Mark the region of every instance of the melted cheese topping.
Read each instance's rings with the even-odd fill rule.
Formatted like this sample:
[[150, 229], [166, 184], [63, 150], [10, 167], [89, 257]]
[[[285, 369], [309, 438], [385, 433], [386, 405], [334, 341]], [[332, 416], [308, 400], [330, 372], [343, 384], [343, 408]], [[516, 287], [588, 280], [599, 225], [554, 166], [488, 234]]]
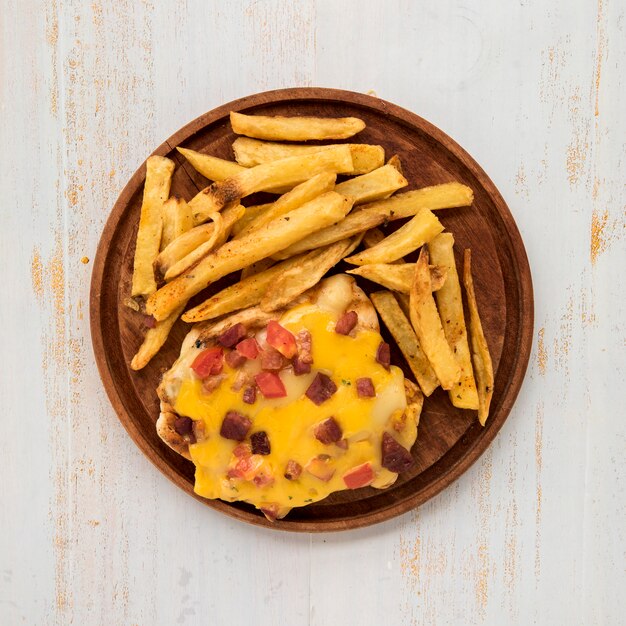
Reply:
[[[312, 336], [313, 365], [311, 373], [296, 377], [290, 367], [279, 372], [288, 394], [285, 398], [267, 399], [257, 390], [257, 401], [252, 406], [243, 402], [241, 389], [235, 391], [237, 377], [244, 373], [250, 376], [261, 370], [258, 361], [248, 361], [243, 369], [235, 370], [224, 364], [224, 379], [217, 389], [208, 394], [203, 392], [202, 383], [189, 368], [177, 387], [175, 410], [180, 415], [204, 422], [206, 439], [190, 446], [190, 453], [196, 468], [195, 493], [207, 498], [219, 498], [229, 501], [242, 500], [261, 508], [277, 505], [283, 511], [323, 499], [335, 491], [346, 489], [343, 477], [346, 472], [369, 461], [374, 472], [374, 487], [385, 487], [393, 483], [397, 475], [381, 467], [381, 438], [384, 430], [391, 430], [400, 443], [410, 449], [416, 438], [416, 425], [406, 423], [401, 432], [392, 431], [392, 422], [403, 414], [406, 404], [403, 372], [393, 365], [388, 371], [374, 359], [381, 340], [380, 333], [361, 329], [354, 337], [339, 335], [333, 331], [339, 314], [330, 307], [317, 304], [293, 308], [278, 321], [295, 335], [301, 330], [307, 328]], [[228, 478], [228, 472], [238, 460], [233, 451], [240, 443], [219, 436], [222, 420], [228, 411], [236, 411], [253, 421], [246, 443], [253, 432], [266, 431], [272, 451], [269, 455], [253, 455], [254, 468], [249, 478]], [[319, 407], [304, 395], [318, 370], [330, 376], [337, 386], [337, 392]], [[338, 422], [348, 443], [346, 450], [335, 444], [324, 445], [314, 437], [315, 426], [332, 416]], [[356, 378], [371, 377], [376, 391], [375, 398], [362, 398], [357, 395]], [[319, 455], [328, 455], [321, 464], [326, 481], [306, 470], [307, 465]], [[298, 462], [304, 470], [297, 480], [288, 480], [284, 475], [289, 460]], [[252, 474], [273, 479], [262, 485], [255, 483]], [[264, 330], [256, 335], [260, 345], [264, 346]]]

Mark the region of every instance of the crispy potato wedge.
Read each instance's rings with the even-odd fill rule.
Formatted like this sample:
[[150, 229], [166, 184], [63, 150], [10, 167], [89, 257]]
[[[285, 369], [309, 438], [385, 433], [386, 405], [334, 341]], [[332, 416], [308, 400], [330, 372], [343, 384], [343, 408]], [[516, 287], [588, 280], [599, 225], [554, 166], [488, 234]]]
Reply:
[[400, 159], [399, 155], [395, 154], [387, 161], [387, 165], [391, 165], [392, 166], [401, 174], [403, 174], [403, 171], [401, 159]]
[[154, 293], [147, 302], [146, 310], [158, 321], [166, 318], [181, 304], [216, 280], [234, 271], [239, 270], [292, 244], [308, 232], [323, 228], [342, 219], [352, 206], [352, 201], [334, 192], [329, 192], [322, 195], [285, 216], [271, 222], [264, 227], [248, 236], [228, 242], [202, 259], [199, 263]]
[[247, 267], [242, 269], [241, 274], [240, 280], [250, 277], [263, 271], [269, 268], [275, 264], [274, 260], [270, 258], [266, 258], [258, 261], [252, 264]]
[[354, 198], [355, 205], [361, 204], [388, 197], [397, 190], [409, 184], [406, 178], [392, 165], [385, 165], [368, 173], [348, 180], [337, 185], [334, 190], [343, 195], [349, 196]]
[[159, 156], [152, 156], [147, 159], [146, 166], [146, 175], [141, 212], [135, 250], [131, 293], [132, 297], [146, 297], [155, 292], [157, 287], [154, 271], [154, 263], [159, 253], [163, 223], [162, 218], [163, 206], [169, 195], [172, 175], [175, 166], [172, 160]]
[[247, 169], [238, 164], [238, 163], [188, 149], [177, 147], [178, 152], [182, 154], [195, 170], [210, 180], [219, 182], [233, 177]]
[[472, 354], [477, 386], [477, 390], [479, 403], [478, 416], [481, 425], [485, 426], [488, 416], [494, 389], [494, 375], [493, 366], [487, 342], [484, 334], [476, 300], [471, 269], [471, 251], [467, 248], [464, 252], [464, 284], [466, 292], [470, 317], [470, 336], [472, 347]]
[[439, 382], [427, 358], [420, 345], [416, 335], [409, 322], [392, 293], [388, 291], [373, 292], [370, 297], [383, 322], [395, 340], [407, 362], [425, 396], [430, 396], [435, 389], [439, 386]]
[[242, 198], [256, 192], [279, 186], [294, 185], [323, 172], [341, 173], [352, 169], [352, 159], [349, 147], [344, 145], [337, 145], [331, 149], [306, 155], [292, 157], [246, 169], [233, 177], [213, 184], [197, 194], [189, 203], [193, 211], [195, 225], [204, 222], [210, 214], [240, 200]]
[[[347, 273], [357, 275], [377, 283], [389, 289], [402, 293], [409, 294], [411, 283], [414, 277], [415, 269], [415, 263], [407, 263], [397, 264], [394, 263], [390, 264], [371, 264], [358, 267], [347, 271]], [[446, 280], [447, 272], [446, 268], [442, 266], [432, 265], [429, 267], [433, 292], [440, 290]]]
[[[215, 227], [213, 223], [206, 223], [195, 227], [173, 240], [158, 256], [156, 262], [156, 266], [162, 275], [166, 275], [170, 268], [172, 267], [204, 243], [211, 240], [214, 234]], [[224, 235], [245, 213], [245, 209], [239, 205], [235, 205], [224, 210], [222, 214], [222, 218], [224, 226]]]
[[[245, 167], [251, 167], [284, 158], [317, 152], [332, 147], [332, 145], [312, 145], [284, 144], [257, 140], [246, 137], [238, 137], [233, 144], [233, 149], [237, 163]], [[353, 170], [345, 174], [356, 175], [365, 174], [384, 165], [384, 151], [383, 146], [363, 144], [347, 144], [350, 148], [353, 161]]]
[[353, 136], [365, 128], [365, 123], [360, 119], [351, 117], [339, 118], [306, 117], [302, 116], [293, 117], [275, 116], [247, 115], [231, 111], [230, 116], [231, 125], [235, 133], [258, 139], [280, 141], [301, 141], [314, 140], [345, 139]]
[[254, 219], [240, 232], [238, 236], [244, 236], [264, 226], [273, 220], [284, 215], [324, 193], [334, 189], [336, 178], [336, 174], [331, 172], [323, 172], [314, 176], [308, 180], [298, 185], [275, 201], [267, 210], [262, 212]]
[[423, 246], [415, 267], [415, 274], [410, 293], [410, 319], [420, 344], [430, 363], [442, 387], [446, 390], [454, 389], [461, 377], [461, 369], [446, 339], [438, 312], [433, 298], [428, 265], [429, 256], [427, 250]]
[[299, 263], [295, 263], [276, 278], [269, 286], [260, 302], [261, 309], [265, 311], [271, 311], [283, 308], [308, 289], [316, 285], [329, 270], [333, 267], [347, 254], [358, 246], [360, 242], [360, 236], [354, 238], [341, 241], [321, 249], [313, 251], [305, 255]]
[[259, 205], [253, 205], [246, 207], [246, 211], [242, 218], [233, 225], [232, 232], [233, 236], [236, 237], [251, 223], [259, 216], [269, 209], [273, 204], [272, 202]]
[[190, 207], [184, 199], [177, 197], [171, 197], [165, 203], [163, 209], [163, 228], [161, 240], [161, 251], [175, 239], [191, 229], [193, 226], [193, 217]]
[[443, 226], [431, 211], [423, 209], [408, 222], [376, 245], [370, 248], [345, 259], [347, 262], [357, 265], [362, 265], [376, 263], [387, 263], [395, 260], [415, 250], [432, 239], [443, 231]]
[[131, 362], [131, 369], [136, 370], [143, 369], [158, 352], [168, 338], [171, 329], [176, 321], [180, 316], [186, 304], [185, 302], [173, 312], [170, 316], [163, 320], [156, 323], [155, 327], [147, 330], [144, 340], [138, 351], [133, 358]]
[[476, 384], [474, 377], [462, 302], [461, 288], [453, 252], [454, 238], [452, 234], [446, 232], [439, 235], [429, 242], [428, 247], [431, 261], [447, 269], [447, 280], [441, 289], [437, 291], [435, 297], [445, 335], [449, 345], [461, 369], [461, 378], [454, 388], [449, 391], [450, 400], [454, 407], [465, 409], [478, 410], [479, 406]]

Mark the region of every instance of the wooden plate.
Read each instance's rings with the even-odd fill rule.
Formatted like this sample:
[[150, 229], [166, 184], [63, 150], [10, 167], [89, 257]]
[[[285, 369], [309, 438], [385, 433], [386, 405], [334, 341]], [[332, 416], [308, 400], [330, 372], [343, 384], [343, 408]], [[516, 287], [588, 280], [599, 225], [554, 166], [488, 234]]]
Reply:
[[[522, 383], [531, 350], [533, 327], [533, 297], [530, 271], [522, 240], [508, 207], [488, 176], [462, 148], [437, 128], [416, 115], [377, 98], [346, 91], [306, 87], [261, 93], [226, 104], [194, 120], [154, 151], [178, 162], [172, 185], [172, 193], [189, 199], [208, 182], [191, 168], [174, 148], [179, 145], [232, 160], [231, 144], [234, 139], [227, 114], [232, 110], [258, 114], [352, 116], [364, 119], [368, 127], [355, 138], [360, 142], [384, 145], [387, 156], [398, 153], [411, 188], [452, 181], [461, 181], [474, 189], [475, 201], [473, 207], [438, 212], [438, 216], [455, 237], [458, 264], [464, 247], [473, 249], [473, 269], [480, 310], [496, 370], [495, 392], [486, 429], [479, 425], [475, 413], [452, 408], [445, 393], [439, 390], [425, 402], [413, 455], [416, 460], [416, 469], [387, 490], [364, 489], [337, 493], [317, 504], [293, 510], [285, 519], [272, 525], [250, 505], [201, 499], [193, 493], [194, 465], [167, 448], [156, 435], [155, 422], [160, 411], [155, 391], [162, 372], [173, 363], [189, 326], [179, 321], [163, 349], [142, 372], [132, 372], [128, 365], [142, 338], [139, 316], [122, 304], [129, 294], [134, 247], [145, 174], [145, 163], [131, 178], [116, 203], [104, 229], [95, 259], [90, 296], [91, 332], [97, 364], [110, 401], [127, 431], [146, 456], [175, 484], [210, 507], [243, 521], [276, 529], [296, 531], [324, 531], [348, 529], [376, 523], [408, 511], [432, 497], [461, 475], [481, 454], [496, 435], [510, 411]], [[399, 365], [405, 365], [397, 348], [391, 358]]]

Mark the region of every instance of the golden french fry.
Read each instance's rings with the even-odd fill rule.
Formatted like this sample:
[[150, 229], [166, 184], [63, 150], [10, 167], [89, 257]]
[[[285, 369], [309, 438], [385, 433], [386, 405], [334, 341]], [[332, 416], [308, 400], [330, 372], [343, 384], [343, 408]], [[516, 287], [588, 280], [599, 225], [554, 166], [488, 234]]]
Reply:
[[256, 192], [279, 186], [294, 185], [323, 172], [341, 173], [352, 169], [352, 160], [349, 146], [337, 145], [331, 149], [306, 155], [290, 157], [244, 170], [231, 178], [213, 184], [197, 194], [189, 203], [193, 211], [195, 225], [206, 220], [208, 215], [240, 200], [242, 198]]
[[241, 309], [246, 309], [259, 304], [264, 294], [277, 277], [295, 264], [301, 263], [302, 256], [293, 257], [281, 263], [244, 278], [210, 297], [202, 303], [187, 311], [183, 316], [183, 321], [196, 322], [217, 318]]
[[174, 230], [174, 212], [177, 207], [177, 199], [173, 197], [169, 197], [163, 204], [162, 211], [162, 228], [160, 244], [160, 251], [164, 249], [174, 238], [173, 234]]
[[395, 154], [387, 161], [387, 165], [391, 165], [392, 166], [401, 174], [403, 174], [403, 171], [401, 159], [400, 159], [399, 155]]
[[431, 366], [418, 341], [417, 337], [410, 324], [391, 292], [387, 291], [373, 292], [370, 297], [383, 322], [395, 340], [415, 377], [424, 395], [429, 396], [439, 386], [439, 382]]
[[161, 244], [162, 251], [169, 243], [189, 230], [193, 227], [193, 217], [190, 207], [184, 199], [177, 197], [172, 197], [167, 200], [164, 206], [163, 217], [163, 228]]
[[155, 356], [166, 341], [172, 327], [183, 311], [186, 304], [185, 302], [173, 312], [170, 316], [163, 320], [156, 323], [155, 327], [147, 330], [144, 340], [138, 351], [131, 361], [131, 369], [135, 370], [139, 370], [145, 367], [154, 356]]
[[435, 297], [445, 335], [449, 345], [461, 369], [461, 377], [458, 383], [448, 393], [453, 406], [464, 409], [478, 410], [479, 404], [472, 366], [471, 358], [463, 310], [463, 305], [460, 284], [453, 252], [454, 238], [451, 233], [442, 233], [429, 242], [428, 247], [431, 261], [447, 269], [447, 280], [441, 289], [436, 293]]
[[156, 283], [153, 265], [159, 253], [162, 230], [162, 217], [163, 205], [169, 196], [172, 174], [174, 170], [174, 162], [164, 157], [158, 156], [152, 156], [147, 159], [146, 166], [146, 175], [141, 212], [135, 250], [131, 293], [132, 297], [140, 296], [145, 298], [156, 291]]
[[295, 117], [247, 115], [231, 111], [230, 116], [231, 125], [235, 133], [258, 139], [281, 141], [299, 141], [337, 139], [346, 139], [356, 134], [365, 128], [365, 123], [360, 119], [351, 117], [341, 118]]
[[467, 248], [464, 252], [464, 284], [466, 292], [470, 317], [470, 336], [472, 347], [472, 354], [476, 379], [479, 404], [478, 415], [480, 423], [484, 426], [488, 417], [490, 404], [492, 399], [494, 388], [494, 377], [493, 366], [487, 342], [484, 334], [476, 300], [471, 269], [471, 251]]
[[[209, 219], [212, 224], [213, 228], [208, 240], [204, 242], [170, 267], [166, 272], [164, 276], [165, 281], [169, 281], [178, 276], [205, 256], [215, 248], [224, 230], [224, 221], [221, 214], [217, 212], [210, 215]], [[241, 206], [241, 214], [246, 210]]]
[[370, 248], [345, 259], [347, 262], [357, 265], [362, 265], [376, 263], [387, 263], [395, 260], [415, 250], [432, 239], [443, 231], [443, 226], [431, 211], [423, 209], [408, 222], [376, 245]]
[[247, 206], [246, 211], [242, 217], [237, 223], [233, 225], [232, 232], [233, 236], [236, 237], [251, 223], [259, 216], [269, 209], [274, 203], [266, 203], [266, 204]]
[[260, 302], [261, 310], [270, 311], [283, 308], [308, 289], [316, 285], [327, 272], [360, 243], [360, 237], [341, 241], [324, 248], [310, 252], [302, 258], [301, 262], [296, 264], [278, 276], [275, 281], [271, 283]]
[[[332, 145], [312, 145], [284, 144], [257, 140], [246, 137], [239, 137], [234, 142], [232, 147], [237, 161], [241, 166], [250, 167], [288, 157], [313, 153], [332, 147]], [[383, 146], [363, 144], [345, 144], [350, 147], [353, 163], [353, 170], [345, 174], [356, 175], [364, 174], [384, 165], [384, 151]]]
[[222, 181], [233, 177], [247, 169], [235, 162], [223, 159], [189, 149], [177, 147], [177, 149], [193, 167], [197, 171], [211, 181]]
[[406, 178], [392, 165], [385, 165], [368, 173], [348, 180], [335, 186], [335, 190], [343, 195], [349, 196], [354, 198], [355, 205], [361, 204], [384, 198], [388, 198], [392, 193], [408, 184]]
[[[379, 228], [375, 227], [365, 232], [363, 238], [363, 243], [366, 248], [370, 248], [379, 243], [385, 238], [384, 234]], [[395, 263], [399, 263], [396, 260]]]
[[362, 207], [363, 210], [383, 211], [387, 213], [387, 220], [393, 220], [415, 216], [421, 209], [438, 210], [466, 206], [470, 206], [473, 201], [473, 193], [470, 188], [459, 183], [453, 182], [417, 189], [397, 194], [390, 198], [370, 203]]
[[410, 318], [419, 342], [431, 365], [442, 387], [447, 390], [453, 389], [459, 381], [461, 376], [461, 370], [446, 339], [432, 293], [428, 263], [428, 252], [424, 246], [421, 251], [415, 267], [415, 274], [410, 293]]
[[296, 254], [328, 245], [349, 237], [356, 235], [368, 230], [381, 223], [385, 220], [385, 214], [378, 213], [371, 211], [356, 210], [349, 214], [341, 221], [327, 228], [318, 231], [306, 237], [300, 241], [276, 254], [275, 258], [281, 259], [288, 258]]
[[240, 280], [243, 280], [261, 272], [269, 268], [275, 264], [274, 260], [270, 258], [266, 258], [258, 261], [252, 264], [247, 267], [242, 269], [241, 273]]
[[[211, 240], [214, 234], [215, 228], [214, 223], [206, 223], [195, 227], [184, 233], [172, 241], [158, 256], [156, 262], [156, 266], [162, 275], [166, 275], [172, 267], [204, 243]], [[239, 205], [235, 205], [226, 209], [221, 213], [224, 226], [224, 231], [222, 235], [227, 234], [229, 230], [245, 212], [245, 209]]]
[[[402, 293], [410, 293], [410, 286], [414, 276], [415, 270], [415, 263], [404, 263], [402, 264], [372, 264], [364, 265], [348, 271], [346, 273], [357, 275], [377, 283], [389, 289]], [[447, 271], [444, 266], [430, 266], [431, 283], [433, 291], [439, 291], [446, 280]]]
[[331, 172], [323, 172], [314, 176], [308, 180], [298, 185], [275, 201], [267, 210], [262, 212], [254, 219], [239, 233], [239, 237], [247, 235], [264, 226], [273, 220], [284, 215], [324, 193], [334, 189], [336, 178], [336, 174]]
[[181, 304], [205, 288], [212, 282], [230, 273], [241, 269], [290, 245], [312, 230], [323, 228], [341, 219], [351, 209], [351, 201], [334, 192], [329, 192], [294, 210], [288, 215], [273, 221], [261, 229], [246, 237], [230, 241], [205, 257], [191, 270], [181, 275], [157, 291], [147, 300], [146, 311], [158, 320], [164, 319]]

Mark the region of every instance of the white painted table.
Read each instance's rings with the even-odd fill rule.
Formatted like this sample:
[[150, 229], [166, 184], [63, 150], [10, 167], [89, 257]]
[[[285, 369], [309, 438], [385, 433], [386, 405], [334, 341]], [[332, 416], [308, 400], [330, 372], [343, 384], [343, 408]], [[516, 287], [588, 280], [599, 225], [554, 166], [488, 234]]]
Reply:
[[[624, 624], [626, 619], [625, 535], [626, 365], [625, 241], [626, 31], [625, 3], [619, 0], [421, 1], [278, 1], [0, 0], [0, 135], [4, 149], [0, 171], [0, 290], [1, 395], [4, 409], [0, 447], [0, 624], [267, 624], [272, 626], [306, 624]], [[426, 117], [461, 143], [484, 166], [507, 200], [524, 237], [533, 272], [536, 303], [535, 345], [525, 384], [508, 422], [483, 458], [453, 486], [420, 509], [382, 525], [344, 534], [308, 536], [270, 532], [229, 520], [181, 493], [151, 466], [127, 436], [105, 398], [91, 351], [87, 308], [91, 267], [80, 258], [92, 257], [107, 214], [129, 176], [154, 147], [189, 120], [225, 101], [267, 89], [313, 85], [372, 92]]]

